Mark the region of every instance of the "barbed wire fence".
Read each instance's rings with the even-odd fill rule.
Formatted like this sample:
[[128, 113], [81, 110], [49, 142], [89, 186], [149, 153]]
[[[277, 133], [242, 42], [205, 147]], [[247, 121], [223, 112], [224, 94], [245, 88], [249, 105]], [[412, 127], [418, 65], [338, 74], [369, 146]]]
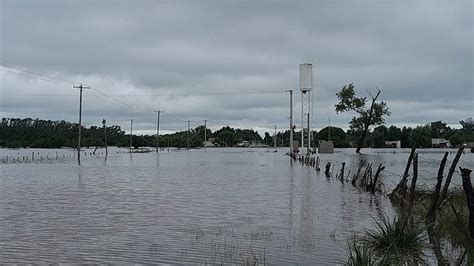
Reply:
[[[339, 157], [328, 158], [324, 156], [315, 156], [320, 158], [319, 167], [322, 173], [324, 172], [326, 164], [330, 162], [330, 168], [329, 172], [331, 177], [337, 177], [340, 172], [342, 167], [342, 163], [345, 163], [345, 181], [350, 181], [358, 172], [362, 163], [363, 165], [362, 173], [370, 162], [374, 172], [380, 164], [385, 167], [381, 174], [381, 182], [382, 190], [387, 194], [391, 192], [403, 177], [404, 172], [408, 159], [408, 154], [402, 161], [389, 157], [382, 159], [374, 157], [362, 158], [358, 160], [346, 159]], [[443, 153], [439, 152], [430, 153], [429, 151], [416, 151], [420, 155], [427, 155], [440, 154], [439, 159], [435, 158], [425, 158], [425, 156], [418, 156], [418, 175], [416, 187], [417, 191], [433, 191], [436, 185], [438, 173]], [[462, 189], [462, 178], [459, 167], [474, 170], [474, 161], [470, 160], [470, 157], [462, 154], [454, 170], [454, 173], [450, 185], [450, 189]], [[453, 162], [453, 158], [447, 160], [443, 172], [443, 184]], [[413, 163], [412, 161], [408, 173], [408, 183], [410, 183], [413, 176]], [[456, 153], [449, 150], [450, 154]], [[304, 164], [301, 160], [300, 162]]]

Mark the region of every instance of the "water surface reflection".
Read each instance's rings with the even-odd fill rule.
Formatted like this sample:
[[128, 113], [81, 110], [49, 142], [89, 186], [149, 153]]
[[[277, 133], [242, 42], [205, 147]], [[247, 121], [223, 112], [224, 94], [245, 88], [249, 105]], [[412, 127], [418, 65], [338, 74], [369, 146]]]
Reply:
[[[77, 166], [74, 158], [24, 163], [0, 163], [0, 252], [2, 262], [48, 262], [172, 263], [232, 263], [264, 259], [266, 263], [330, 264], [346, 260], [346, 241], [351, 234], [373, 224], [373, 219], [393, 211], [386, 197], [363, 192], [346, 183], [326, 178], [323, 173], [297, 163], [291, 163], [283, 149], [275, 153], [260, 149], [209, 149], [142, 154], [119, 154], [110, 152], [106, 160], [104, 156], [86, 156], [82, 158], [81, 167]], [[334, 174], [340, 167], [341, 157], [347, 164], [353, 174], [362, 160], [385, 164], [390, 171], [397, 172], [396, 166], [402, 170], [407, 158], [373, 154], [357, 156], [342, 153], [320, 157], [322, 165], [331, 160], [335, 166]]]

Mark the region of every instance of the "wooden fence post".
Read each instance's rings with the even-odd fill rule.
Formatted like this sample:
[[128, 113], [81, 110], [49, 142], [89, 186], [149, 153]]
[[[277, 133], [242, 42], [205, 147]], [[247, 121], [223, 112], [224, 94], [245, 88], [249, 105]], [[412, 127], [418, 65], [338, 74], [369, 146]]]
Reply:
[[474, 239], [474, 194], [470, 177], [471, 170], [464, 168], [459, 167], [461, 171], [463, 182], [463, 188], [466, 195], [466, 200], [468, 205], [469, 213], [469, 228], [471, 239]]
[[345, 166], [345, 162], [342, 162], [341, 175], [341, 182], [344, 183], [344, 175], [345, 177], [344, 172]]
[[328, 161], [325, 167], [325, 173], [326, 177], [329, 177], [330, 176], [329, 173], [331, 167], [331, 163], [329, 162]]
[[441, 196], [439, 200], [439, 202], [441, 202], [446, 198], [448, 191], [449, 186], [453, 175], [460, 157], [462, 154], [464, 148], [462, 145], [458, 150], [458, 151], [450, 167], [449, 172], [446, 179]]
[[409, 203], [405, 219], [406, 219], [406, 222], [408, 222], [408, 220], [411, 215], [412, 210], [415, 198], [415, 189], [418, 176], [418, 154], [415, 154], [413, 158], [413, 176], [410, 189], [410, 196]]
[[378, 178], [381, 172], [381, 171], [385, 169], [385, 167], [380, 164], [376, 172], [372, 186], [372, 187], [371, 191], [373, 195], [375, 193], [376, 185]]
[[428, 210], [428, 212], [426, 216], [426, 223], [433, 223], [437, 220], [436, 219], [435, 211], [438, 205], [438, 201], [440, 193], [443, 177], [443, 175], [447, 159], [449, 153], [445, 152], [444, 156], [440, 164], [439, 171], [438, 169], [437, 183], [431, 199], [431, 204]]
[[412, 162], [416, 150], [417, 149], [413, 146], [410, 153], [405, 170], [402, 178], [397, 186], [391, 194], [391, 198], [395, 196], [395, 197], [404, 198], [406, 192], [407, 186], [406, 186], [409, 173], [410, 166]]

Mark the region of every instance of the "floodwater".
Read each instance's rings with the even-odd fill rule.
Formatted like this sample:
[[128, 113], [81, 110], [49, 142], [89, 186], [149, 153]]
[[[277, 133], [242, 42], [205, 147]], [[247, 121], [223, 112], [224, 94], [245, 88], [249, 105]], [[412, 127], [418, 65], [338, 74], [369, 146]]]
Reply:
[[[137, 154], [118, 153], [119, 149], [111, 149], [107, 160], [102, 154], [81, 156], [82, 165], [78, 166], [72, 150], [62, 149], [57, 150], [33, 149], [14, 150], [0, 149], [0, 263], [198, 263], [334, 264], [347, 261], [347, 241], [352, 234], [373, 226], [375, 219], [384, 215], [392, 215], [394, 211], [387, 197], [380, 194], [374, 195], [318, 173], [313, 168], [293, 162], [285, 155], [286, 149], [270, 149], [219, 148], [203, 150], [176, 150]], [[365, 156], [355, 155], [353, 149], [344, 149], [330, 155], [321, 155], [321, 169], [329, 160], [334, 166], [334, 175], [340, 168], [340, 162], [347, 162], [346, 171], [355, 172], [361, 160], [384, 164], [388, 169], [383, 175], [383, 181], [387, 189], [396, 184], [405, 166], [409, 150], [369, 150]], [[423, 177], [430, 178], [443, 154], [438, 152], [420, 153]], [[472, 166], [473, 158], [471, 153], [466, 153], [460, 162], [466, 166]], [[35, 152], [35, 162], [31, 161], [31, 152]], [[449, 150], [451, 161], [455, 150]], [[454, 182], [460, 183], [459, 178], [454, 177]]]

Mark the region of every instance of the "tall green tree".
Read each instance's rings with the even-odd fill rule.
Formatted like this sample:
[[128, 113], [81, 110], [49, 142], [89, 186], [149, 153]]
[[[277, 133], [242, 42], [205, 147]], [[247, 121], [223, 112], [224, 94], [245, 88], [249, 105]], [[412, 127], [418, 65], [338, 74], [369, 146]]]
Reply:
[[372, 136], [372, 147], [379, 148], [385, 147], [385, 140], [387, 139], [388, 131], [389, 131], [388, 128], [383, 125], [375, 128], [374, 129]]
[[375, 96], [369, 94], [371, 99], [368, 102], [367, 97], [356, 97], [353, 83], [345, 85], [337, 95], [339, 101], [335, 106], [336, 113], [340, 113], [350, 111], [356, 112], [358, 116], [354, 116], [349, 124], [351, 129], [357, 131], [361, 132], [357, 145], [356, 153], [360, 153], [363, 144], [370, 126], [375, 125], [382, 125], [385, 121], [384, 116], [388, 116], [391, 114], [387, 105], [384, 101], [376, 102], [381, 92], [379, 89]]
[[401, 129], [393, 125], [388, 128], [387, 139], [385, 140], [392, 141], [397, 141], [402, 139], [402, 136], [403, 134]]
[[431, 122], [431, 137], [434, 138], [447, 138], [450, 133], [451, 129], [447, 126], [447, 124], [442, 122], [442, 121]]
[[462, 127], [461, 132], [462, 130], [463, 138], [464, 142], [473, 142], [474, 140], [474, 122], [472, 118], [470, 117], [465, 120], [458, 122], [460, 123]]
[[334, 142], [334, 146], [337, 148], [345, 148], [350, 147], [348, 139], [347, 141], [347, 136], [343, 129], [336, 127], [324, 127], [318, 134], [319, 141], [320, 140], [329, 140]]
[[409, 141], [411, 145], [410, 146], [420, 147], [423, 148], [427, 148], [431, 147], [431, 129], [430, 124], [429, 124], [422, 126], [418, 126], [415, 128], [410, 132]]

